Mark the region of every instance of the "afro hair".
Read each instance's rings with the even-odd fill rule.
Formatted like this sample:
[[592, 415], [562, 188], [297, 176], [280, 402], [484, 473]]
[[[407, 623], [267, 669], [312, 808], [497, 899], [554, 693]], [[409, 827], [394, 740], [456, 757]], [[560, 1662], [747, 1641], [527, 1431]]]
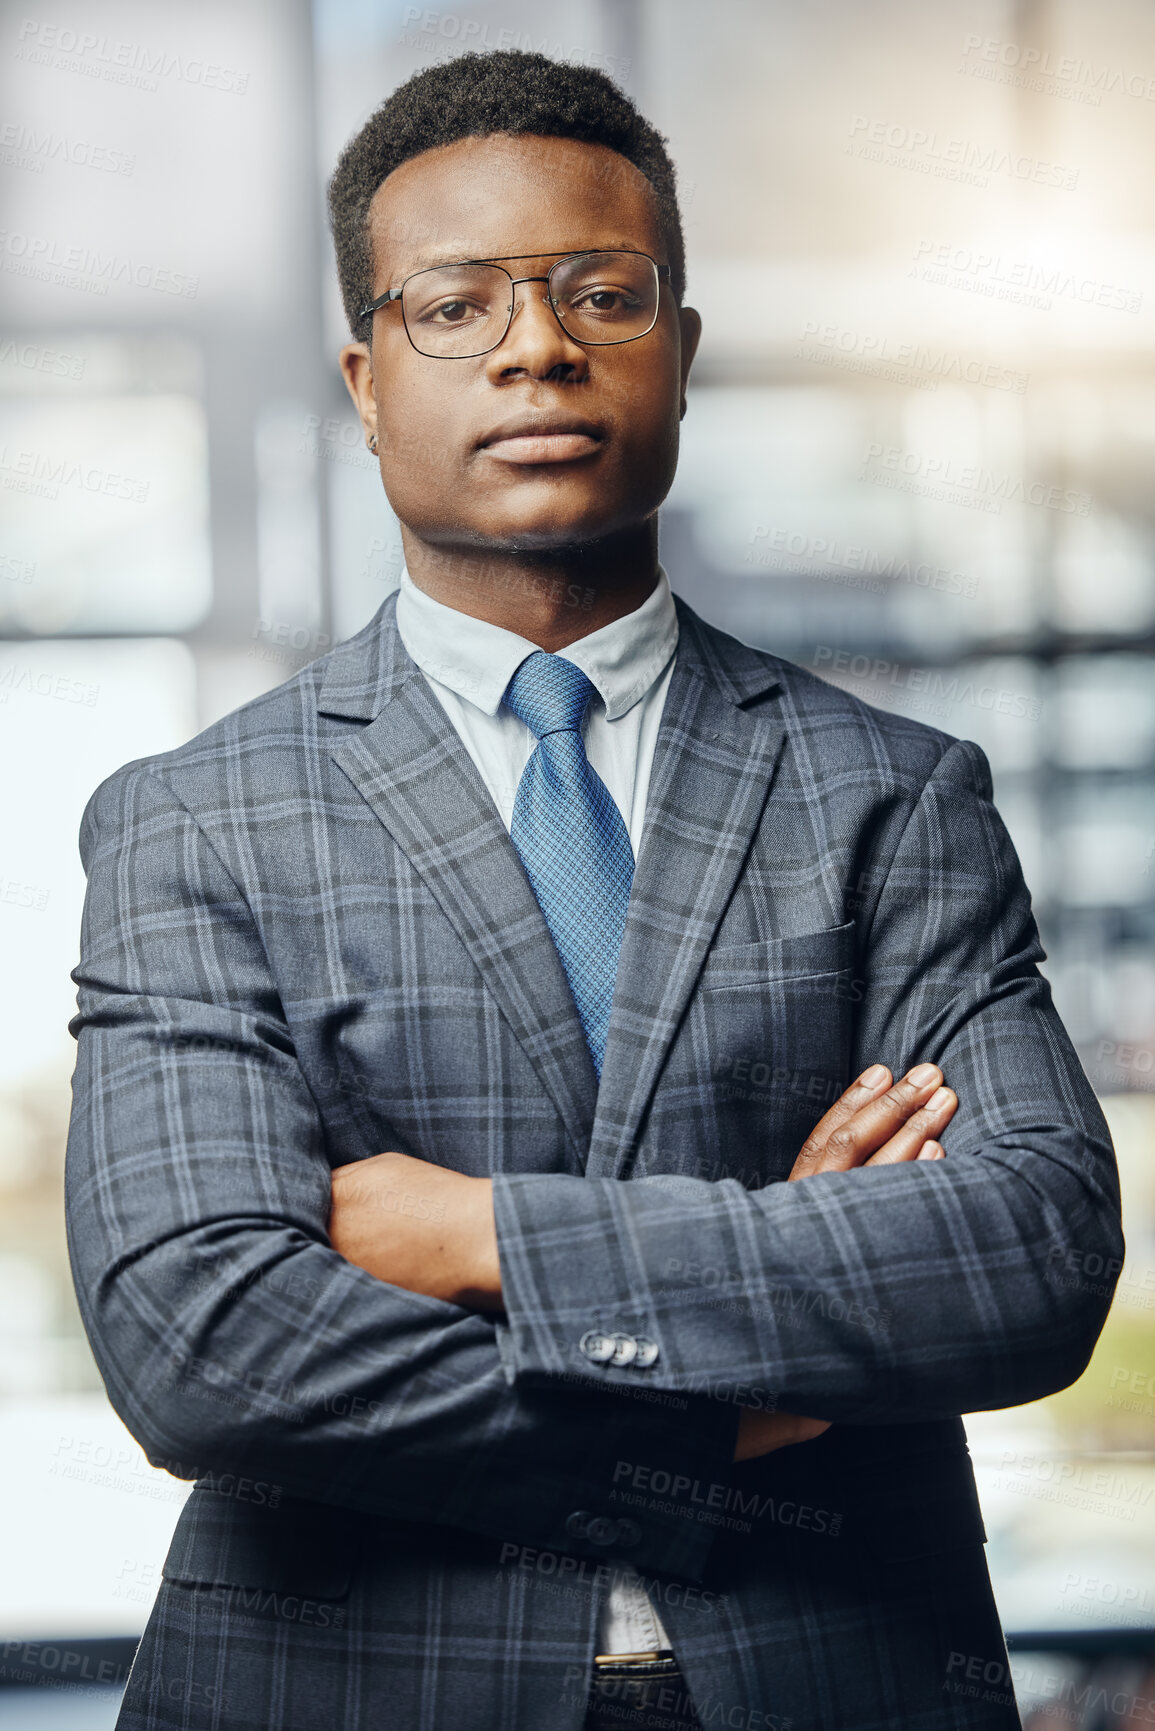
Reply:
[[676, 193], [676, 173], [663, 138], [608, 76], [592, 68], [551, 59], [541, 53], [512, 51], [464, 54], [412, 76], [386, 99], [342, 151], [327, 191], [340, 290], [351, 331], [358, 340], [367, 340], [372, 323], [359, 312], [373, 296], [373, 262], [368, 218], [371, 201], [382, 181], [405, 161], [421, 153], [465, 138], [503, 134], [557, 137], [605, 146], [633, 164], [653, 187], [659, 226], [667, 246], [673, 292], [680, 304], [686, 286], [684, 245]]

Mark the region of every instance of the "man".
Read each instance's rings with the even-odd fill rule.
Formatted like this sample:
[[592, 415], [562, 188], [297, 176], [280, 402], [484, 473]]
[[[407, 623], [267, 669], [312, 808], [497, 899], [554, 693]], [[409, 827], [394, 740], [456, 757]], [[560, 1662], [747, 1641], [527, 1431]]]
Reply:
[[1120, 1260], [1117, 1179], [1105, 1125], [1048, 996], [1027, 894], [977, 747], [867, 706], [709, 626], [672, 595], [657, 559], [656, 514], [671, 482], [699, 318], [682, 304], [684, 264], [671, 167], [660, 138], [606, 78], [530, 54], [466, 56], [408, 81], [348, 145], [330, 187], [338, 267], [353, 334], [341, 363], [404, 536], [403, 586], [350, 641], [175, 751], [126, 765], [95, 791], [81, 833], [87, 873], [68, 1187], [71, 1250], [85, 1322], [113, 1403], [152, 1460], [197, 1483], [183, 1511], [121, 1713], [121, 1727], [434, 1728], [1015, 1726], [1009, 1695], [979, 1700], [964, 1678], [1004, 1656], [960, 1413], [1033, 1400], [1079, 1376], [1106, 1313], [1101, 1293], [1054, 1277], [1070, 1250]]

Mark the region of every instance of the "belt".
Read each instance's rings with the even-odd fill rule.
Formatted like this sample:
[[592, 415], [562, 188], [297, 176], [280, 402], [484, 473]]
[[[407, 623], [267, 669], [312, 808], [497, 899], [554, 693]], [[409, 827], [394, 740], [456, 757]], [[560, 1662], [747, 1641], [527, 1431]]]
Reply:
[[703, 1731], [675, 1655], [670, 1648], [643, 1652], [598, 1655], [594, 1658], [584, 1731]]
[[675, 1662], [675, 1656], [671, 1648], [646, 1651], [596, 1655], [593, 1664], [598, 1667], [645, 1664], [651, 1666], [657, 1663], [666, 1663]]

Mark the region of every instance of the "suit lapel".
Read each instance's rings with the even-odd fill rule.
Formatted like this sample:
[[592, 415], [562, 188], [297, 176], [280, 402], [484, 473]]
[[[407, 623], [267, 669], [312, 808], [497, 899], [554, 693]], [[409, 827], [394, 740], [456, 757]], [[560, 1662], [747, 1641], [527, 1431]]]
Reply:
[[650, 1099], [713, 937], [744, 864], [758, 826], [785, 737], [784, 726], [774, 715], [744, 710], [740, 705], [778, 684], [766, 658], [705, 625], [681, 600], [679, 650], [659, 729], [642, 838], [628, 912], [586, 1175], [625, 1177]]
[[400, 847], [461, 939], [563, 1119], [580, 1169], [588, 1147], [587, 1176], [625, 1177], [661, 1070], [759, 823], [785, 737], [772, 705], [744, 708], [779, 684], [769, 658], [711, 628], [678, 598], [679, 647], [656, 744], [643, 836], [631, 893], [600, 1087], [560, 959], [515, 849], [472, 758], [398, 638], [392, 595], [366, 627], [327, 658], [318, 711], [368, 723], [333, 749], [331, 755]]
[[560, 958], [517, 854], [472, 758], [400, 641], [394, 619], [395, 598], [391, 597], [368, 627], [331, 657], [317, 705], [323, 712], [368, 720], [368, 724], [332, 750], [333, 758], [397, 843], [456, 931], [562, 1117], [581, 1169], [593, 1120], [598, 1081]]

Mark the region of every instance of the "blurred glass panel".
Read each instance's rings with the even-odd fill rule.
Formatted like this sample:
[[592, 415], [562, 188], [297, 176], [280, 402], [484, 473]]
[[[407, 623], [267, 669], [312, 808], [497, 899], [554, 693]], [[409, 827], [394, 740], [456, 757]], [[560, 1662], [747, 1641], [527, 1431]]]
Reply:
[[1155, 788], [1098, 784], [1081, 787], [1068, 804], [1067, 815], [1056, 827], [1055, 838], [1060, 864], [1062, 900], [1068, 907], [1126, 907], [1151, 902], [1155, 886], [1149, 870], [1148, 846], [1155, 822]]
[[0, 624], [11, 630], [41, 633], [186, 631], [205, 616], [211, 603], [206, 436], [202, 406], [190, 397], [159, 395], [63, 398], [58, 394], [34, 402], [17, 398], [0, 403], [0, 447], [8, 499], [4, 538], [5, 578], [0, 584]]
[[[50, 156], [41, 172], [9, 172], [1, 260], [11, 309], [22, 324], [46, 318], [168, 329], [212, 316], [258, 321], [286, 260], [305, 199], [285, 184], [286, 108], [302, 109], [295, 57], [303, 14], [290, 17], [272, 0], [203, 0], [161, 8], [134, 0], [103, 0], [98, 19], [73, 0], [47, 15], [8, 5], [4, 8], [5, 53], [0, 68], [4, 116], [33, 132], [83, 141], [90, 159], [105, 162], [108, 172]], [[245, 183], [264, 195], [228, 197], [241, 164]]]
[[[1155, 1550], [1155, 1461], [1149, 1448], [1155, 1385], [1155, 1171], [1149, 1155], [1155, 1136], [1155, 1097], [1106, 1097], [1102, 1103], [1119, 1157], [1127, 1251], [1112, 1311], [1086, 1373], [1072, 1387], [1046, 1399], [1005, 1411], [967, 1415], [966, 1424], [989, 1539], [988, 1558], [1003, 1626], [1014, 1630], [1101, 1631], [1155, 1628], [1155, 1600], [1150, 1563]], [[1107, 1276], [1099, 1261], [1059, 1272], [1058, 1278], [1101, 1283]]]
[[399, 585], [403, 556], [399, 525], [384, 493], [377, 459], [366, 449], [360, 424], [348, 414], [330, 416], [310, 432], [318, 470], [323, 471], [328, 491], [334, 634], [339, 640], [355, 633], [374, 615], [387, 595]]
[[17, 1687], [6, 1690], [5, 1702], [13, 1731], [114, 1731], [123, 1690], [120, 1686], [97, 1683], [74, 1684], [70, 1682], [49, 1690], [42, 1687]]
[[7, 1484], [22, 1487], [6, 1508], [5, 1554], [17, 1564], [0, 1572], [0, 1626], [8, 1639], [26, 1640], [65, 1636], [139, 1634], [160, 1584], [160, 1565], [191, 1484], [152, 1467], [101, 1392], [32, 1399], [0, 1405], [0, 1468]]
[[1053, 982], [1057, 1006], [1071, 1036], [1079, 1048], [1092, 1083], [1100, 1095], [1130, 1090], [1149, 1092], [1155, 1089], [1155, 967], [1150, 941], [1119, 941], [1107, 946], [1099, 937], [1089, 942], [1075, 934], [1058, 943], [1046, 971]]
[[1081, 770], [1155, 768], [1155, 669], [1148, 658], [1119, 654], [1095, 657], [1073, 657], [1056, 667], [1053, 677], [1049, 738], [1053, 760], [1066, 768]]
[[1115, 1086], [1155, 1089], [1155, 960], [1148, 945], [1120, 944], [1113, 951], [1108, 970], [1112, 1011], [1108, 1025], [1113, 1038], [1110, 1050], [1103, 1055], [1112, 1060], [1118, 1073]]
[[[1040, 603], [1034, 572], [1044, 530], [1043, 513], [1023, 501], [1022, 415], [1015, 400], [948, 390], [931, 399], [916, 391], [886, 397], [821, 384], [809, 389], [692, 385], [682, 432], [682, 460], [665, 515], [682, 512], [692, 520], [695, 546], [719, 573], [761, 581], [771, 629], [793, 582], [806, 588], [805, 615], [847, 619], [851, 640], [867, 620], [869, 637], [941, 657], [945, 648], [1032, 629]], [[748, 594], [738, 601], [745, 621], [758, 603]]]
[[1038, 765], [1050, 724], [1045, 673], [1028, 657], [1005, 655], [965, 663], [958, 669], [958, 683], [945, 687], [953, 696], [949, 717], [941, 723], [945, 731], [977, 742], [985, 751], [995, 774], [1032, 769]]
[[1112, 633], [1140, 633], [1155, 623], [1155, 550], [1149, 528], [1100, 509], [1085, 517], [1063, 517], [1058, 532], [1054, 558], [1054, 624], [1068, 631]]
[[54, 1285], [46, 1267], [27, 1256], [0, 1252], [0, 1396], [33, 1394], [54, 1390], [64, 1381], [51, 1349], [55, 1301]]
[[147, 393], [204, 396], [204, 371], [201, 347], [190, 337], [133, 331], [131, 335], [120, 336], [81, 327], [63, 326], [59, 328], [38, 328], [34, 337], [0, 337], [0, 395], [69, 400], [79, 397]]
[[82, 810], [99, 781], [129, 759], [172, 748], [188, 739], [195, 727], [195, 665], [189, 649], [178, 641], [161, 640], [96, 642], [61, 640], [0, 645], [0, 803], [7, 817], [0, 863], [0, 924], [7, 976], [21, 981], [20, 991], [6, 994], [0, 1007], [0, 1085], [50, 1070], [67, 1087], [76, 1049], [65, 1023], [75, 1011], [75, 986], [68, 976], [78, 953], [79, 921], [85, 885], [77, 844]]
[[308, 409], [301, 403], [283, 401], [268, 403], [259, 416], [256, 429], [256, 446], [260, 637], [276, 633], [279, 627], [317, 632], [322, 611], [321, 572], [321, 544], [316, 463], [307, 441]]

